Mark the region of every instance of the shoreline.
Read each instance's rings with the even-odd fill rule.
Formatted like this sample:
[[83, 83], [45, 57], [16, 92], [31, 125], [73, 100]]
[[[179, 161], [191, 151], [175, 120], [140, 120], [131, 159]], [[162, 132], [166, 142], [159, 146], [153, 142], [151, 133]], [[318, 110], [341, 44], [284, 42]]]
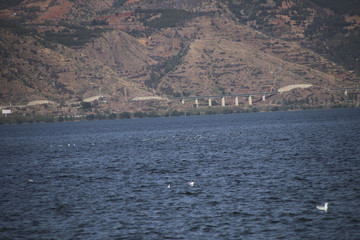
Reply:
[[352, 104], [336, 104], [327, 106], [321, 105], [282, 105], [276, 106], [254, 107], [246, 107], [248, 108], [240, 107], [207, 107], [191, 108], [181, 111], [169, 109], [165, 111], [158, 111], [154, 110], [149, 112], [141, 111], [130, 113], [132, 112], [123, 112], [107, 114], [97, 113], [84, 114], [75, 116], [57, 116], [50, 113], [43, 115], [31, 115], [33, 116], [19, 114], [17, 115], [9, 115], [6, 117], [2, 115], [0, 118], [0, 125], [13, 124], [32, 124], [36, 123], [59, 122], [91, 121], [98, 120], [132, 119], [146, 118], [169, 117], [183, 116], [204, 115], [236, 114], [240, 114], [260, 112], [275, 112], [296, 111], [300, 111], [324, 109], [347, 108], [358, 108], [360, 107]]

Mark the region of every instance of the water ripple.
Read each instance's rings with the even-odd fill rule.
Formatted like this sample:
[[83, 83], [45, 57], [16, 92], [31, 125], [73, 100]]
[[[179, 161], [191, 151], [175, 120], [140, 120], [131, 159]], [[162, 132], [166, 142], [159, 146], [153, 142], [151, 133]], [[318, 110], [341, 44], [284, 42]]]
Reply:
[[[337, 110], [282, 113], [268, 113], [131, 120], [0, 126], [2, 134], [0, 156], [1, 165], [0, 218], [0, 239], [7, 239], [74, 239], [253, 239], [360, 239], [360, 210], [357, 205], [360, 194], [360, 149], [358, 145], [360, 138], [360, 128], [358, 122], [360, 111], [356, 109]], [[329, 200], [329, 209], [327, 213], [318, 211], [315, 206]], [[195, 182], [194, 186], [187, 185], [190, 180]]]

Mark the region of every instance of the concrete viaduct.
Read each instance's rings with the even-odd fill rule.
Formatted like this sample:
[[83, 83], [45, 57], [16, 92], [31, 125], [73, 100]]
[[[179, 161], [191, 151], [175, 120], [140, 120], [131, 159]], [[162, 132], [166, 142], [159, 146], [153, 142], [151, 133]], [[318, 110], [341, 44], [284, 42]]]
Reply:
[[[266, 101], [266, 98], [274, 95], [281, 94], [296, 88], [301, 88], [305, 89], [313, 86], [312, 84], [292, 84], [294, 85], [289, 85], [279, 88], [277, 92], [260, 92], [256, 93], [234, 94], [229, 95], [209, 96], [192, 96], [184, 97], [164, 98], [157, 96], [137, 97], [130, 101], [134, 101], [157, 100], [181, 100], [182, 104], [185, 104], [185, 100], [193, 100], [196, 107], [200, 106], [199, 105], [199, 100], [208, 99], [208, 106], [212, 106], [212, 99], [221, 99], [221, 106], [226, 107], [226, 98], [234, 98], [235, 107], [239, 105], [239, 97], [247, 97], [249, 106], [253, 105], [253, 96], [259, 95], [262, 96], [262, 101]], [[333, 91], [344, 91], [344, 95], [347, 96], [349, 90], [355, 90], [360, 89], [360, 87], [349, 87], [347, 88], [332, 88], [328, 90]]]
[[239, 94], [231, 95], [211, 96], [203, 96], [185, 97], [169, 98], [169, 100], [181, 100], [182, 103], [185, 104], [185, 100], [190, 99], [195, 101], [194, 103], [197, 108], [199, 105], [199, 100], [204, 99], [208, 99], [208, 106], [212, 106], [212, 100], [215, 99], [221, 99], [221, 106], [225, 107], [226, 105], [226, 98], [233, 97], [235, 102], [235, 106], [239, 106], [239, 97], [247, 97], [248, 99], [248, 104], [251, 106], [253, 102], [252, 100], [253, 96], [257, 95], [261, 95], [262, 97], [262, 101], [266, 101], [266, 96], [269, 96], [277, 94], [276, 92], [259, 92], [259, 93]]

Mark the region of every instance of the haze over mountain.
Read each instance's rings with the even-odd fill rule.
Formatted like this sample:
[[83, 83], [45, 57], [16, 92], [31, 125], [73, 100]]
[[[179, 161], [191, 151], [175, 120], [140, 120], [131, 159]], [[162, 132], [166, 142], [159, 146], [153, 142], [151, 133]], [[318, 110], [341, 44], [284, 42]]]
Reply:
[[184, 108], [180, 102], [161, 100], [132, 102], [141, 97], [155, 97], [170, 98], [192, 96], [215, 96], [243, 94], [261, 92], [276, 92], [282, 87], [294, 84], [305, 84], [313, 86], [305, 89], [296, 89], [273, 96], [266, 101], [255, 103], [260, 106], [266, 104], [278, 105], [300, 102], [307, 104], [322, 104], [357, 101], [357, 93], [345, 97], [343, 92], [329, 89], [359, 86], [360, 64], [360, 16], [360, 1], [287, 0], [259, 0], [255, 1], [235, 0], [124, 0], [85, 1], [78, 0], [26, 0], [22, 1], [0, 1], [0, 50], [1, 54], [0, 106], [19, 105], [15, 111], [28, 113], [49, 112], [61, 115], [72, 115], [88, 107], [84, 102], [91, 102], [91, 110], [100, 113], [146, 111]]

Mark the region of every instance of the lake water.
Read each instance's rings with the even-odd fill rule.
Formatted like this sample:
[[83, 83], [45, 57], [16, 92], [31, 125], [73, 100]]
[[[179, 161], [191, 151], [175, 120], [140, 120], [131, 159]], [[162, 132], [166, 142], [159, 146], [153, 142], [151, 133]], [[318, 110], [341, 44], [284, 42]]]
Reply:
[[[360, 109], [335, 109], [304, 111], [181, 117], [123, 120], [10, 125], [0, 125], [0, 239], [360, 239]], [[328, 212], [320, 211], [315, 206], [329, 202]], [[195, 182], [194, 187], [188, 184], [191, 179]]]

